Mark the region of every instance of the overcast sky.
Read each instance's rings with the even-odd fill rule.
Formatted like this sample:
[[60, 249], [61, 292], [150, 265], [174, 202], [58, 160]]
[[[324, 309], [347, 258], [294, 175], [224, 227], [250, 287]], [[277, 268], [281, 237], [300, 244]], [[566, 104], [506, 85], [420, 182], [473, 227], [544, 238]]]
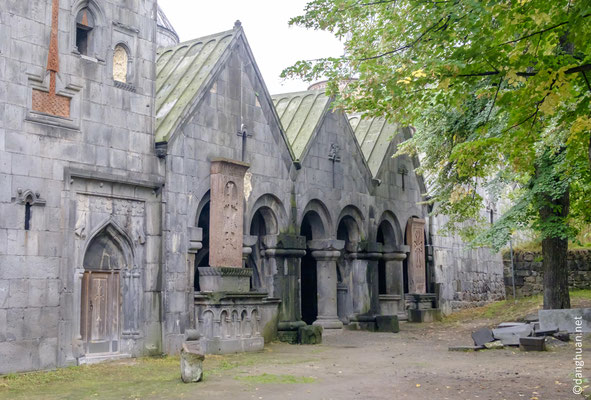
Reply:
[[271, 94], [305, 90], [309, 85], [303, 81], [283, 80], [278, 76], [283, 69], [302, 59], [313, 59], [328, 56], [337, 56], [343, 53], [343, 45], [329, 33], [288, 26], [288, 20], [292, 17], [302, 14], [307, 1], [302, 0], [158, 0], [159, 4], [183, 41], [231, 29], [238, 18], [241, 22], [259, 68]]

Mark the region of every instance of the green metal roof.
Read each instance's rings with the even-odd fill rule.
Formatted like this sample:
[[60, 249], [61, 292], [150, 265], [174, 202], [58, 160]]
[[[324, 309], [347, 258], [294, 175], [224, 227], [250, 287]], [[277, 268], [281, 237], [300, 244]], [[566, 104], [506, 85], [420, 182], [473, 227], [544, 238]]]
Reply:
[[282, 94], [272, 96], [274, 104], [284, 130], [287, 136], [288, 142], [297, 160], [300, 160], [306, 147], [320, 123], [327, 109], [330, 99], [325, 95], [323, 91], [306, 91], [301, 92]]
[[363, 118], [359, 115], [350, 115], [349, 121], [361, 148], [363, 154], [374, 178], [376, 177], [383, 162], [386, 156], [390, 156], [393, 154], [388, 154], [388, 150], [391, 142], [398, 132], [398, 125], [388, 122], [382, 118]]
[[196, 39], [171, 47], [159, 49], [157, 54], [156, 105], [156, 129], [155, 136], [156, 142], [167, 142], [174, 131], [191, 106], [195, 97], [210, 75], [232, 40], [240, 30], [232, 30]]

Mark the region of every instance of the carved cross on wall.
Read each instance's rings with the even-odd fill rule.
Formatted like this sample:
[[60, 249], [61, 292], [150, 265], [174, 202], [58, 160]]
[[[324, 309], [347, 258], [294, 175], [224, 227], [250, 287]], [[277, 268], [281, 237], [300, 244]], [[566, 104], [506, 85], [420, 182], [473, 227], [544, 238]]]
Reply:
[[247, 146], [247, 138], [252, 137], [252, 134], [249, 133], [247, 129], [245, 124], [241, 124], [241, 126], [240, 131], [236, 134], [242, 138], [242, 146], [241, 161], [245, 161]]
[[401, 175], [402, 187], [403, 192], [405, 189], [405, 176], [408, 175], [408, 171], [405, 166], [401, 166], [400, 168], [399, 166], [398, 173]]
[[333, 189], [335, 186], [335, 163], [341, 161], [340, 152], [340, 147], [336, 144], [332, 143], [329, 151], [328, 158], [331, 162], [332, 160], [332, 183]]

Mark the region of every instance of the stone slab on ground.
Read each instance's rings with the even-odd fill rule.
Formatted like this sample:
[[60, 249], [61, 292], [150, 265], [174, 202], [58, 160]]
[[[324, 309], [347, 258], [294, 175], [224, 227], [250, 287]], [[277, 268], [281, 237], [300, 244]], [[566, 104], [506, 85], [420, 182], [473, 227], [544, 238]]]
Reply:
[[493, 338], [492, 331], [488, 328], [484, 327], [472, 333], [472, 338], [474, 342], [475, 346], [482, 346], [486, 343], [488, 343], [494, 341], [494, 336]]
[[408, 322], [414, 322], [418, 323], [423, 322], [431, 322], [440, 321], [442, 318], [441, 309], [409, 309], [408, 312]]
[[527, 337], [531, 335], [533, 329], [531, 325], [527, 324], [522, 326], [516, 326], [494, 329], [492, 330], [494, 338], [502, 341], [505, 346], [519, 346], [519, 339], [522, 337]]
[[578, 308], [576, 309], [565, 309], [539, 310], [538, 312], [541, 330], [548, 330], [557, 328], [561, 331], [566, 331], [569, 333], [575, 333], [578, 326], [579, 328], [579, 332], [587, 333], [591, 332], [591, 308]]
[[449, 348], [448, 346], [448, 351], [467, 352], [475, 351], [485, 349], [485, 347], [483, 346], [450, 346]]
[[320, 326], [309, 325], [309, 326], [300, 327], [298, 330], [299, 344], [318, 344], [322, 343], [322, 338], [323, 328]]
[[503, 349], [504, 347], [503, 343], [499, 340], [494, 340], [496, 341], [489, 342], [484, 344], [484, 347], [487, 349]]
[[545, 345], [546, 339], [545, 337], [521, 337], [519, 340], [519, 344], [520, 350], [525, 351], [545, 351], [546, 349]]
[[203, 373], [203, 363], [204, 357], [198, 340], [193, 342], [185, 342], [182, 346], [180, 359], [181, 361], [181, 378], [184, 383], [198, 382], [202, 379]]
[[381, 315], [375, 317], [376, 330], [379, 332], [389, 332], [398, 333], [400, 329], [399, 328], [399, 323], [397, 315]]

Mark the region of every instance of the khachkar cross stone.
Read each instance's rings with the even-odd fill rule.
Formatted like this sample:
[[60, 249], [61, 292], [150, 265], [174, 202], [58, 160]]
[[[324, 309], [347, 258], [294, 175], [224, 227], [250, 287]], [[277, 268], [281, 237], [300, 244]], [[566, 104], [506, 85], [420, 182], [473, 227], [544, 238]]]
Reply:
[[340, 147], [336, 144], [332, 143], [330, 148], [328, 158], [332, 163], [332, 183], [333, 189], [335, 186], [335, 163], [339, 162], [341, 161], [340, 152]]
[[407, 242], [410, 247], [410, 251], [408, 261], [408, 277], [409, 293], [426, 293], [426, 279], [425, 236], [425, 220], [417, 218], [411, 218], [407, 224], [406, 233]]
[[219, 158], [211, 161], [210, 242], [209, 263], [211, 267], [242, 267], [243, 229], [244, 185], [244, 176], [250, 165], [237, 161]]
[[56, 86], [57, 75], [59, 71], [58, 31], [59, 23], [59, 0], [53, 0], [52, 9], [51, 30], [47, 65], [46, 69], [50, 76], [49, 88], [48, 92], [36, 89], [32, 90], [32, 110], [60, 117], [69, 118], [70, 114], [70, 98], [56, 93]]

